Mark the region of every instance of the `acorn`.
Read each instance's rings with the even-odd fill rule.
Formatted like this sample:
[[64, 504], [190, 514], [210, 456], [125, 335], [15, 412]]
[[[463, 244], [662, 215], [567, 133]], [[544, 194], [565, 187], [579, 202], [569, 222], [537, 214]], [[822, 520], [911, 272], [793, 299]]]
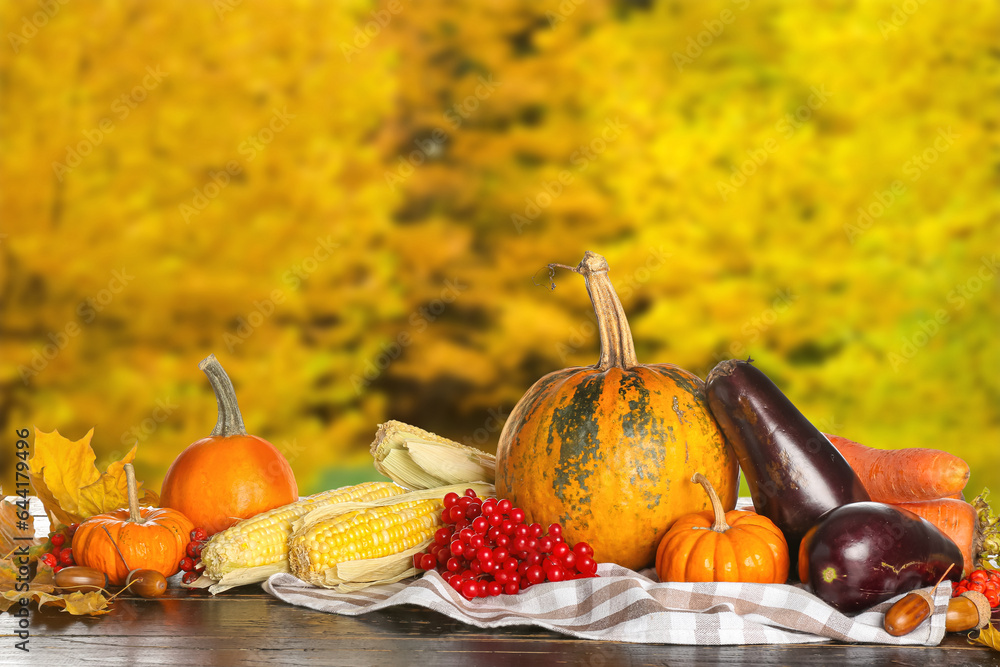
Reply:
[[63, 593], [80, 592], [90, 592], [99, 591], [106, 588], [108, 584], [108, 578], [106, 574], [94, 568], [82, 566], [67, 566], [54, 574], [55, 586]]
[[975, 629], [981, 629], [990, 623], [991, 613], [989, 602], [983, 594], [976, 591], [968, 591], [949, 600], [946, 618], [946, 631], [951, 632], [960, 632]]
[[144, 598], [153, 598], [162, 596], [166, 592], [167, 586], [167, 581], [163, 574], [155, 570], [149, 569], [136, 569], [129, 572], [125, 584], [126, 589], [134, 594]]
[[898, 601], [886, 612], [884, 620], [884, 627], [887, 633], [895, 637], [902, 636], [911, 632], [930, 616], [933, 600], [926, 591], [917, 591], [908, 594]]
[[[893, 636], [903, 636], [913, 631], [931, 615], [933, 600], [927, 592], [922, 590], [909, 593], [894, 604], [885, 614], [884, 627], [887, 633]], [[951, 632], [960, 632], [983, 627], [990, 621], [990, 606], [985, 596], [975, 591], [969, 591], [949, 600], [946, 616], [946, 631]]]

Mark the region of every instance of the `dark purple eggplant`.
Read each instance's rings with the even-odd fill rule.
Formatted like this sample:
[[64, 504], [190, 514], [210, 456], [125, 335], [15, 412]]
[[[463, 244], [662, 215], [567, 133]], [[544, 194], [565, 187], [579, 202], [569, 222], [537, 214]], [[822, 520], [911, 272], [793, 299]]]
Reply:
[[767, 376], [748, 361], [728, 360], [718, 364], [710, 373], [706, 381], [706, 393], [711, 411], [737, 456], [748, 485], [755, 510], [773, 521], [784, 534], [788, 543], [793, 567], [801, 538], [826, 512], [846, 504], [871, 500], [861, 482], [846, 460], [822, 433], [812, 425]]
[[862, 502], [843, 506], [832, 511], [803, 538], [799, 560], [799, 576], [819, 598], [844, 613], [853, 613], [870, 607], [901, 593], [936, 584], [950, 567], [947, 577], [953, 581], [961, 580], [964, 556], [958, 546], [935, 526], [912, 512], [883, 503]]

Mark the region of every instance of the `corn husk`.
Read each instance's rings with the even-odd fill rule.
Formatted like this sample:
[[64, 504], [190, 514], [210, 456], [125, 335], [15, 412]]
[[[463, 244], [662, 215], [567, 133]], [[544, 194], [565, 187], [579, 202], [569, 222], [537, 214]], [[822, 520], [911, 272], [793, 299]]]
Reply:
[[219, 579], [215, 579], [204, 573], [197, 579], [188, 584], [181, 583], [182, 588], [195, 589], [207, 589], [213, 595], [221, 593], [235, 587], [263, 582], [273, 574], [289, 572], [288, 561], [284, 560], [277, 563], [247, 568], [242, 568], [226, 573]]
[[974, 533], [972, 552], [977, 567], [988, 569], [996, 568], [1000, 558], [1000, 517], [994, 513], [988, 502], [989, 490], [984, 488], [982, 492], [971, 502], [977, 513], [977, 524]]
[[[341, 562], [320, 572], [311, 572], [307, 555], [300, 555], [294, 547], [289, 554], [288, 561], [292, 574], [309, 583], [345, 593], [352, 592], [377, 584], [393, 583], [420, 573], [413, 565], [413, 555], [426, 549], [433, 542], [432, 537], [404, 551], [379, 558], [366, 559]], [[346, 502], [319, 508], [293, 522], [293, 542], [317, 523], [331, 520], [345, 513], [419, 500], [436, 498], [441, 499], [451, 491], [462, 495], [468, 487], [474, 489], [481, 498], [495, 495], [493, 484], [482, 482], [467, 482], [458, 484], [411, 492], [370, 502]]]
[[479, 481], [491, 483], [495, 481], [496, 460], [494, 455], [398, 421], [390, 421], [380, 425], [371, 447], [375, 468], [401, 486], [412, 490], [431, 489], [454, 484], [466, 484]]

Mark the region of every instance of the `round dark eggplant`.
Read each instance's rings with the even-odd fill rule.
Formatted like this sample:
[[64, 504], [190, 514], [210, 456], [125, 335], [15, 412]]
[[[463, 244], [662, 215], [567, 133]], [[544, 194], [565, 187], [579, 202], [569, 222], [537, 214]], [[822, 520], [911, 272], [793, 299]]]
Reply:
[[710, 373], [706, 381], [706, 393], [711, 411], [736, 454], [749, 487], [755, 510], [773, 521], [785, 535], [792, 559], [796, 556], [801, 538], [826, 512], [846, 504], [871, 500], [861, 482], [846, 460], [829, 441], [791, 402], [765, 374], [746, 360], [728, 360], [718, 364]]
[[883, 503], [863, 502], [846, 505], [831, 511], [818, 525], [808, 532], [802, 542], [799, 558], [800, 577], [817, 596], [841, 612], [851, 613], [863, 610], [899, 594], [935, 584], [950, 567], [948, 578], [956, 582], [962, 577], [963, 556], [958, 546], [935, 526], [912, 512]]

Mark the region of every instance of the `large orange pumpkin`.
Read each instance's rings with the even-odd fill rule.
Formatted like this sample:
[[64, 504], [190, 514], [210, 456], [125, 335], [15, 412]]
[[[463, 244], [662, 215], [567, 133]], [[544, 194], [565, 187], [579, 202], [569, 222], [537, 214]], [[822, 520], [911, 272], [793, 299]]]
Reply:
[[688, 483], [694, 472], [704, 470], [729, 510], [736, 505], [738, 462], [708, 409], [703, 383], [697, 376], [672, 364], [638, 364], [631, 334], [622, 306], [608, 276], [608, 266], [604, 257], [588, 251], [578, 267], [565, 267], [583, 275], [596, 312], [601, 342], [601, 358], [596, 366], [569, 368], [551, 373], [535, 383], [515, 406], [501, 433], [497, 456], [496, 492], [523, 509], [530, 520], [544, 524], [561, 522], [567, 542], [585, 541], [593, 547], [596, 560], [638, 569], [652, 565], [658, 542], [674, 520], [685, 514], [706, 509], [710, 502], [699, 488]]
[[213, 354], [198, 364], [210, 379], [218, 404], [218, 421], [210, 436], [192, 443], [172, 463], [165, 476], [161, 492], [161, 506], [179, 510], [210, 535], [230, 527], [240, 520], [298, 500], [298, 488], [294, 474], [287, 460], [271, 443], [259, 437], [247, 434], [231, 381]]
[[724, 511], [714, 490], [703, 474], [697, 473], [692, 480], [702, 485], [712, 501], [713, 510], [686, 515], [675, 522], [660, 542], [656, 558], [656, 571], [661, 581], [688, 582], [721, 582], [786, 583], [789, 571], [789, 549], [783, 533], [769, 518], [752, 511]]
[[188, 518], [176, 510], [163, 508], [139, 507], [134, 474], [131, 464], [126, 464], [125, 469], [129, 493], [129, 508], [90, 517], [79, 525], [73, 537], [72, 546], [76, 564], [94, 568], [108, 575], [109, 583], [113, 585], [123, 585], [130, 570], [139, 569], [157, 570], [167, 578], [178, 572], [180, 560], [185, 556], [193, 525]]

